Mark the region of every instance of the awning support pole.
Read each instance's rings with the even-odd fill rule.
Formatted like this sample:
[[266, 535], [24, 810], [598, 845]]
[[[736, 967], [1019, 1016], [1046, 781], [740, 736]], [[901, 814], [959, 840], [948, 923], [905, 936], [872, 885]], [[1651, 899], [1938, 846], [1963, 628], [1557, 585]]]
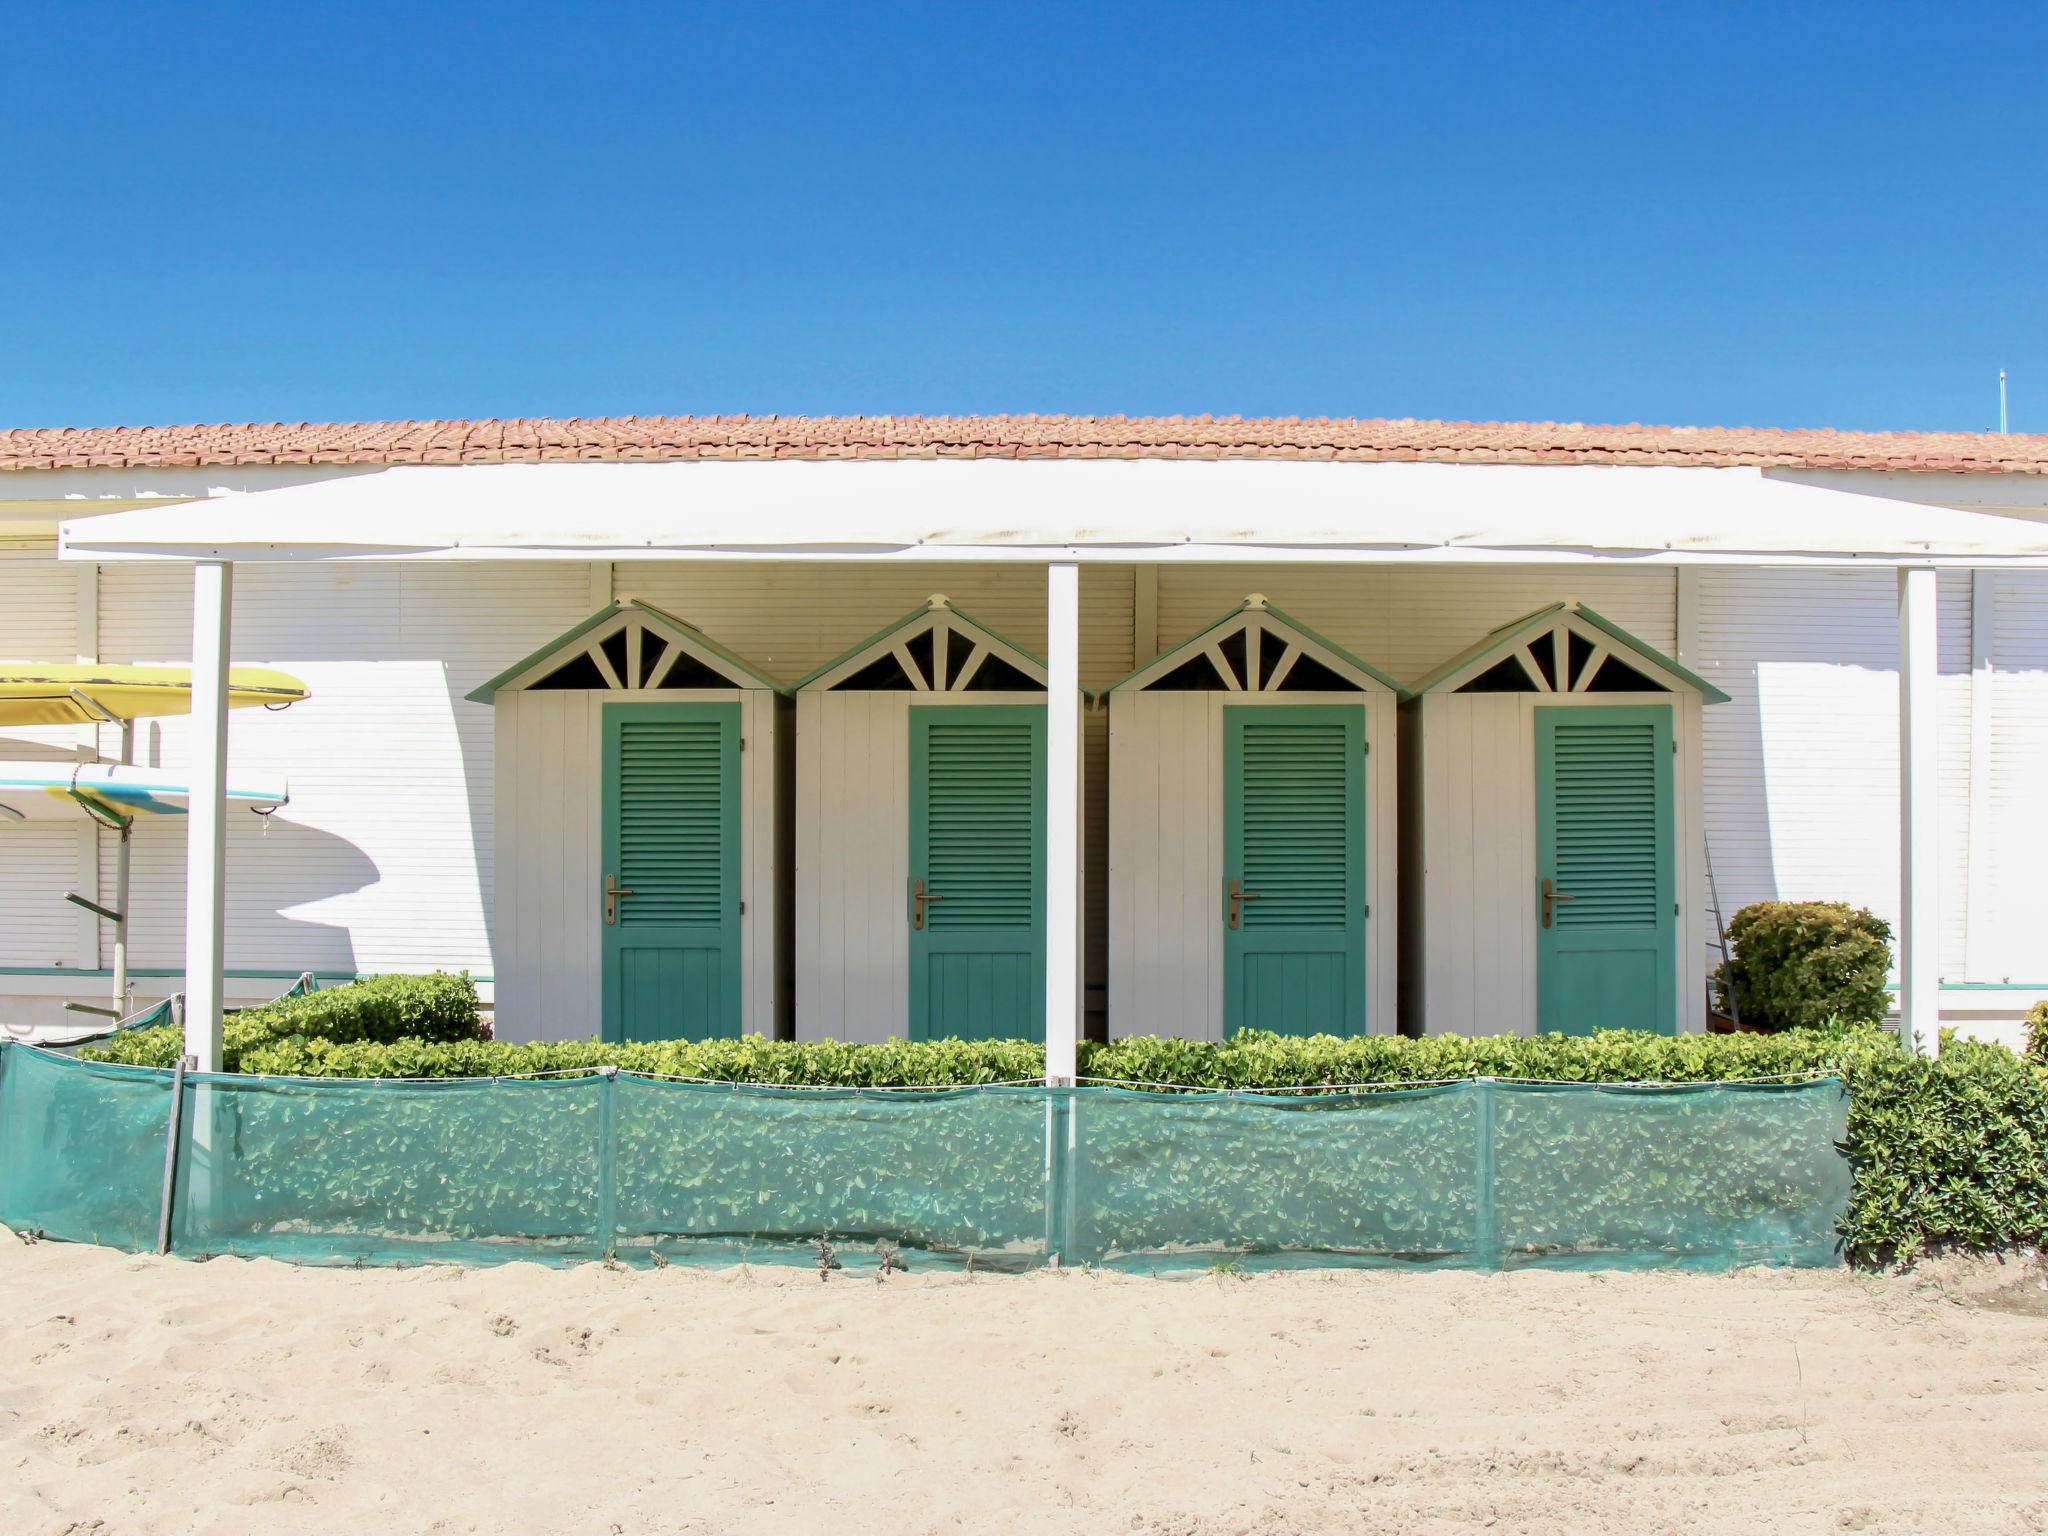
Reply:
[[1071, 1085], [1077, 1072], [1077, 1047], [1081, 992], [1080, 955], [1081, 883], [1079, 613], [1078, 564], [1059, 561], [1048, 566], [1047, 725], [1045, 999], [1046, 1047], [1045, 1069], [1048, 1086]]
[[1900, 652], [1900, 776], [1901, 854], [1900, 1008], [1903, 1038], [1919, 1053], [1931, 1057], [1939, 1055], [1940, 879], [1938, 861], [1938, 726], [1937, 571], [1930, 567], [1904, 567], [1897, 572]]
[[191, 781], [189, 786], [185, 966], [185, 1048], [200, 1073], [218, 1073], [222, 1068], [222, 1046], [228, 672], [231, 641], [232, 564], [223, 560], [195, 563], [191, 684]]

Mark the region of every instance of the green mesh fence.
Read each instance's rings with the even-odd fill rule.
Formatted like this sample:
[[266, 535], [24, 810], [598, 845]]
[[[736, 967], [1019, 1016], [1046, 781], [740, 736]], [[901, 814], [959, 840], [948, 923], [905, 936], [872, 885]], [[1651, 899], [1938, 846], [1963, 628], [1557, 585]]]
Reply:
[[[984, 1087], [923, 1091], [794, 1089], [681, 1083], [625, 1075], [407, 1082], [194, 1075], [185, 1078], [171, 1234], [176, 1252], [368, 1263], [621, 1260], [813, 1262], [822, 1236], [847, 1266], [874, 1262], [878, 1242], [896, 1243], [913, 1261], [1014, 1270], [1059, 1260], [1136, 1269], [1325, 1265], [1639, 1267], [1833, 1263], [1849, 1188], [1843, 1087], [1834, 1079], [1776, 1085], [1588, 1086], [1477, 1081], [1385, 1091], [1288, 1095], [1145, 1092], [1113, 1087]], [[16, 1046], [0, 1046], [0, 1222], [134, 1250], [155, 1244], [172, 1074], [90, 1064]]]
[[0, 1045], [0, 1221], [18, 1229], [37, 1228], [52, 1237], [136, 1251], [156, 1246], [172, 1074], [98, 1065], [9, 1043]]

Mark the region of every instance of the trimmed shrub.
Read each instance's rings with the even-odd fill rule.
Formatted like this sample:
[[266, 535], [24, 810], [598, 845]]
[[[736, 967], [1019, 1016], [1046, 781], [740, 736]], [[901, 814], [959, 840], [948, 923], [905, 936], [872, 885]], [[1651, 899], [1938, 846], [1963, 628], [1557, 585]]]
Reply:
[[1852, 1260], [1908, 1262], [1927, 1250], [1947, 1248], [1999, 1249], [2017, 1245], [2048, 1246], [2048, 1070], [1997, 1045], [1945, 1038], [1939, 1060], [1911, 1057], [1902, 1051], [1862, 1053], [1845, 1075], [1851, 1094], [1847, 1147], [1855, 1173], [1851, 1202], [1842, 1227]]
[[[1081, 1075], [1185, 1089], [1245, 1089], [1412, 1083], [1481, 1076], [1536, 1078], [1570, 1082], [1721, 1081], [1835, 1069], [1859, 1050], [1898, 1051], [1888, 1034], [1668, 1036], [1609, 1030], [1588, 1037], [1286, 1037], [1245, 1031], [1222, 1043], [1144, 1037], [1080, 1046]], [[1023, 1041], [772, 1042], [757, 1036], [736, 1040], [641, 1042], [342, 1042], [298, 1036], [271, 1040], [241, 1052], [239, 1070], [284, 1075], [383, 1078], [488, 1077], [615, 1067], [631, 1071], [705, 1080], [823, 1086], [928, 1086], [1036, 1080], [1044, 1073], [1042, 1047]]]
[[[466, 974], [435, 973], [426, 975], [382, 975], [299, 997], [288, 997], [230, 1015], [223, 1025], [223, 1065], [228, 1072], [244, 1070], [243, 1057], [267, 1045], [290, 1039], [314, 1039], [334, 1043], [387, 1043], [406, 1039], [444, 1044], [481, 1042], [484, 1038], [474, 985]], [[156, 1067], [172, 1067], [183, 1052], [182, 1032], [173, 1025], [127, 1032], [78, 1052], [86, 1059]]]
[[1738, 910], [1727, 926], [1734, 960], [1717, 971], [1716, 984], [1725, 1007], [1731, 993], [1743, 1021], [1781, 1028], [1813, 1028], [1836, 1020], [1853, 1026], [1882, 1022], [1890, 1005], [1885, 983], [1891, 967], [1891, 927], [1871, 912], [1842, 903], [1800, 902], [1757, 902]]
[[931, 1086], [1040, 1080], [1044, 1071], [1042, 1046], [1024, 1041], [897, 1041], [860, 1045], [837, 1042], [777, 1042], [751, 1035], [737, 1040], [606, 1043], [591, 1041], [513, 1043], [475, 1040], [445, 1044], [413, 1039], [384, 1042], [345, 1042], [299, 1037], [269, 1041], [242, 1054], [241, 1072], [355, 1078], [470, 1078], [586, 1070], [608, 1065], [634, 1072], [713, 1081], [847, 1087]]
[[2026, 1017], [2027, 1036], [2025, 1054], [2029, 1060], [2048, 1068], [2048, 1001], [2035, 1004]]

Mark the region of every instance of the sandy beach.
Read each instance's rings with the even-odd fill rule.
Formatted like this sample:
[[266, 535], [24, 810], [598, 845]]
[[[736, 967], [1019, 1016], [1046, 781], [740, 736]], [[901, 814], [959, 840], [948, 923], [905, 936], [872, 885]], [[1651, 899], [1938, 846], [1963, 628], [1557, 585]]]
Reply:
[[1078, 1272], [1009, 1277], [744, 1269], [316, 1271], [263, 1262], [158, 1260], [0, 1235], [0, 1529], [10, 1533], [475, 1532], [1133, 1532], [1165, 1536], [1345, 1532], [2041, 1532], [2048, 1521], [2048, 1297], [2037, 1265], [1948, 1261], [1905, 1276], [1750, 1271], [1731, 1275], [1206, 1274], [1169, 1280]]

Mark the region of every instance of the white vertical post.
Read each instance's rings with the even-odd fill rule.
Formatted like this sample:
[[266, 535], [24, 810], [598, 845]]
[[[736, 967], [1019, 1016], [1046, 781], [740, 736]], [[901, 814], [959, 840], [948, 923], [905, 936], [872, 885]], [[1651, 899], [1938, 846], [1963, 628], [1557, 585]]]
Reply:
[[232, 565], [224, 561], [200, 561], [194, 568], [190, 768], [186, 903], [185, 987], [185, 1046], [200, 1072], [221, 1070], [223, 988], [226, 778], [228, 715], [227, 684], [231, 635]]
[[1938, 842], [1938, 728], [1937, 571], [1927, 566], [1899, 570], [1901, 895], [1900, 1002], [1904, 1034], [1919, 1053], [1938, 1056], [1940, 936]]
[[1046, 1077], [1051, 1085], [1071, 1083], [1077, 1072], [1077, 1043], [1081, 996], [1080, 943], [1081, 755], [1079, 657], [1079, 587], [1077, 563], [1059, 562], [1048, 565], [1048, 659], [1045, 998], [1046, 1020]]

